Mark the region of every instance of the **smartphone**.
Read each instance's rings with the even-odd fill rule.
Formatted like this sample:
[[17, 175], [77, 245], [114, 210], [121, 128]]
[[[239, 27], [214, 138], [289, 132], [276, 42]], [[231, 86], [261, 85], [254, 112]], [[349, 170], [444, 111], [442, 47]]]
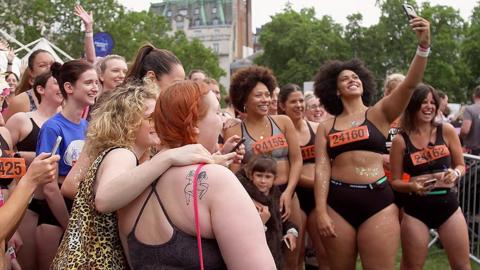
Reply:
[[423, 182], [423, 186], [429, 186], [435, 184], [436, 180], [437, 181], [439, 180], [435, 178], [431, 179], [430, 179]]
[[408, 18], [410, 20], [418, 16], [415, 10], [414, 10], [413, 6], [412, 6], [408, 4], [402, 4], [402, 6], [406, 15]]
[[62, 137], [61, 136], [57, 136], [56, 141], [50, 153], [50, 157], [51, 156], [55, 155], [57, 151], [61, 141], [62, 141]]
[[231, 152], [235, 152], [240, 146], [240, 145], [244, 143], [246, 139], [244, 138], [242, 138], [232, 149], [230, 152], [231, 154]]

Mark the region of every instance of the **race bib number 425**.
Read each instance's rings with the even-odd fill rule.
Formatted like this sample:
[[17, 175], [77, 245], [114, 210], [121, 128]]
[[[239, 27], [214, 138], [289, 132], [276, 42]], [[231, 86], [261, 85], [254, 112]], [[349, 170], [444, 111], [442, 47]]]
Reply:
[[353, 128], [343, 131], [335, 133], [329, 135], [329, 139], [330, 147], [334, 147], [354, 142], [368, 139], [369, 138], [369, 134], [367, 126], [358, 126], [360, 127]]
[[6, 158], [2, 157], [1, 159], [0, 157], [0, 178], [21, 178], [26, 172], [26, 167], [25, 160], [22, 158]]

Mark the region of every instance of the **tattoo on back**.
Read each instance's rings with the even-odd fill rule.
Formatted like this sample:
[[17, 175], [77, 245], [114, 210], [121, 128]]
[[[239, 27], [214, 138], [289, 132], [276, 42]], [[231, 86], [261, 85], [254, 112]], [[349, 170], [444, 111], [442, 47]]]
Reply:
[[[206, 181], [207, 181], [208, 177], [205, 171], [201, 171], [198, 175], [197, 186], [197, 188], [199, 199], [202, 199], [208, 191], [209, 185]], [[196, 170], [191, 170], [187, 175], [186, 177], [187, 183], [184, 189], [184, 194], [187, 206], [188, 205], [189, 205], [193, 197], [193, 182], [195, 171]]]

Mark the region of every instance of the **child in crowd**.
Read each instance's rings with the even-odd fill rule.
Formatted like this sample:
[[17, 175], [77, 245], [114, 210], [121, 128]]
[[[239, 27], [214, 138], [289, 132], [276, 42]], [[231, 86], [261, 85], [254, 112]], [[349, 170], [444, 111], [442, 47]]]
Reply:
[[282, 269], [283, 263], [282, 241], [288, 249], [292, 251], [295, 249], [295, 245], [298, 234], [297, 226], [288, 220], [282, 223], [281, 214], [279, 207], [279, 201], [281, 193], [278, 187], [273, 185], [277, 175], [277, 163], [273, 158], [263, 155], [257, 155], [249, 161], [244, 169], [239, 171], [236, 175], [252, 199], [259, 212], [261, 218], [264, 225], [266, 235], [267, 243], [273, 256], [278, 269]]

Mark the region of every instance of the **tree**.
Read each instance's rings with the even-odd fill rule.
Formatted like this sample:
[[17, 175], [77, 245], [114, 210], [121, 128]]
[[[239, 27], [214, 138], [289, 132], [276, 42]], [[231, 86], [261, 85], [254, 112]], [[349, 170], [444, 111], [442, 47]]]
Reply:
[[343, 29], [341, 25], [334, 23], [331, 17], [325, 16], [320, 19], [315, 18], [315, 14], [314, 9], [302, 9], [299, 13], [288, 7], [283, 12], [272, 17], [272, 21], [263, 26], [260, 36], [260, 41], [264, 49], [264, 53], [255, 60], [255, 63], [267, 66], [271, 68], [275, 74], [281, 85], [291, 82], [302, 85], [304, 81], [311, 80], [321, 64], [325, 60], [334, 58], [343, 59], [349, 57], [350, 45], [343, 39], [342, 34]]
[[471, 74], [470, 78], [466, 84], [468, 88], [468, 100], [471, 96], [471, 91], [475, 86], [480, 84], [480, 43], [480, 2], [477, 2], [477, 5], [472, 12], [470, 24], [467, 28], [465, 34], [465, 38], [462, 44], [462, 59], [466, 64]]
[[[218, 58], [212, 50], [207, 48], [198, 40], [189, 41], [183, 33], [171, 33], [170, 26], [166, 18], [146, 11], [138, 12], [128, 11], [115, 0], [106, 0], [100, 1], [88, 0], [81, 3], [87, 11], [94, 10], [94, 32], [107, 32], [111, 34], [115, 42], [113, 53], [121, 55], [130, 60], [134, 58], [139, 47], [148, 42], [159, 48], [168, 49], [175, 53], [182, 62], [186, 70], [195, 67], [203, 69], [217, 80], [226, 73], [219, 66]], [[0, 28], [5, 29], [23, 43], [29, 43], [43, 36], [50, 40], [73, 57], [81, 57], [84, 49], [82, 23], [73, 13], [73, 9], [78, 0], [38, 0], [34, 1], [18, 0], [2, 0], [0, 4]]]

